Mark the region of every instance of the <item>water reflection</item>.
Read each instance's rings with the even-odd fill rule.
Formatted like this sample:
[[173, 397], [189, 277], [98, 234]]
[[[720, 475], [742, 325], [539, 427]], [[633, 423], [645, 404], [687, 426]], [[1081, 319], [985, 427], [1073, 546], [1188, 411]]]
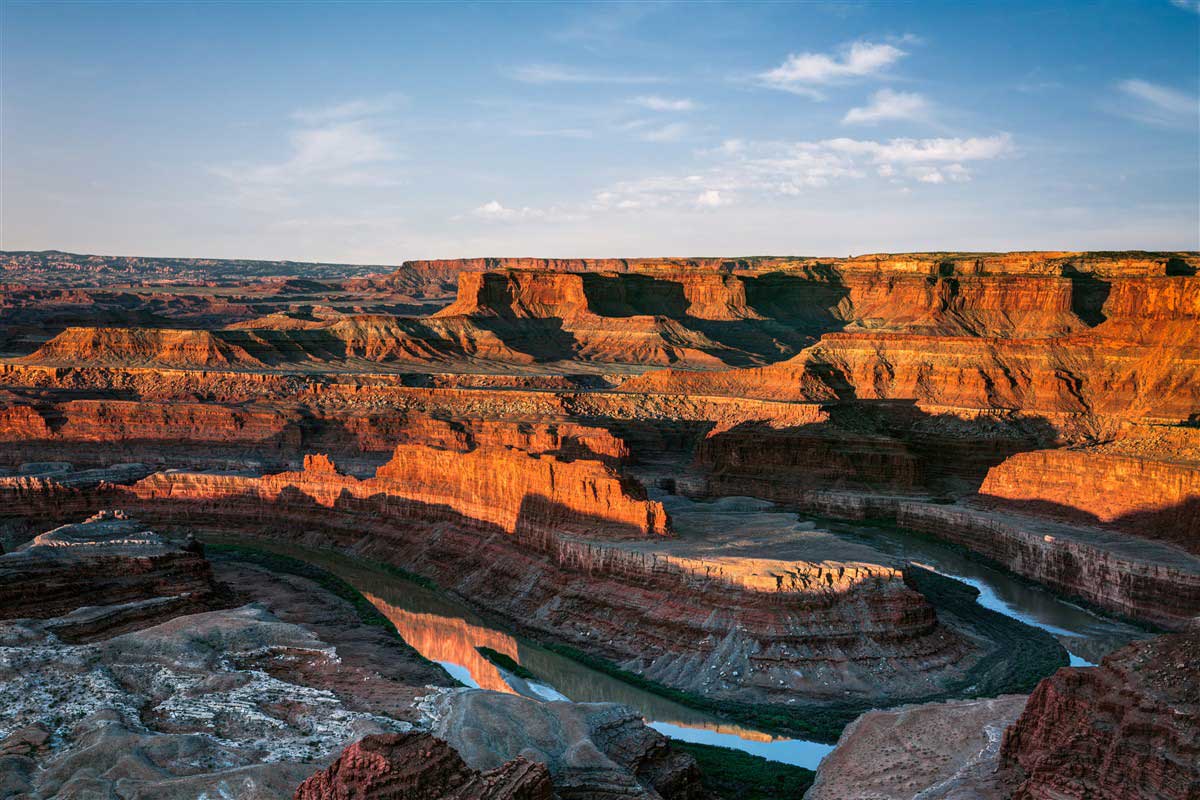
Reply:
[[[303, 559], [333, 572], [363, 593], [395, 626], [405, 640], [427, 658], [443, 665], [451, 675], [466, 685], [519, 694], [538, 699], [620, 703], [638, 710], [652, 727], [669, 736], [687, 741], [729, 747], [776, 761], [815, 769], [832, 746], [808, 741], [784, 738], [727, 722], [640, 689], [513, 636], [483, 621], [463, 604], [447, 596], [332, 551], [317, 550], [266, 540], [214, 536], [215, 541], [230, 541]], [[1094, 664], [1106, 653], [1147, 634], [1140, 629], [1098, 616], [1001, 571], [976, 562], [954, 548], [896, 529], [821, 519], [821, 528], [903, 561], [913, 561], [974, 586], [980, 591], [979, 602], [987, 607], [1051, 632], [1068, 648], [1074, 665]], [[491, 663], [478, 652], [479, 646], [503, 653], [538, 677], [525, 680]]]
[[[619, 703], [637, 710], [653, 727], [674, 738], [732, 748], [788, 764], [815, 769], [832, 745], [781, 737], [731, 723], [652, 694], [525, 641], [520, 640], [485, 623], [466, 606], [444, 595], [331, 551], [316, 550], [274, 541], [214, 535], [210, 540], [237, 543], [298, 558], [327, 569], [355, 587], [393, 623], [402, 637], [425, 657], [440, 664], [465, 685], [524, 695], [535, 699]], [[538, 677], [534, 681], [520, 678], [488, 661], [476, 648], [486, 647], [508, 656]]]
[[471, 624], [462, 618], [410, 611], [386, 600], [360, 584], [359, 590], [396, 628], [401, 637], [425, 657], [441, 664], [455, 677], [473, 687], [511, 693], [515, 691], [502, 675], [500, 669], [481, 655], [478, 648], [486, 647], [519, 661], [516, 641], [511, 637], [497, 631]]

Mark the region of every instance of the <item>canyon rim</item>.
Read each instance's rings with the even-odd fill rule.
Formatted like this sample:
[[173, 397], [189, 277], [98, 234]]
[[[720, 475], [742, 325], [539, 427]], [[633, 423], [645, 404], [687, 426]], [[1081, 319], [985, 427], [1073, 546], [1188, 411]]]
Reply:
[[915, 3], [91, 3], [0, 1], [0, 800], [1200, 800], [1200, 9], [1195, 2]]

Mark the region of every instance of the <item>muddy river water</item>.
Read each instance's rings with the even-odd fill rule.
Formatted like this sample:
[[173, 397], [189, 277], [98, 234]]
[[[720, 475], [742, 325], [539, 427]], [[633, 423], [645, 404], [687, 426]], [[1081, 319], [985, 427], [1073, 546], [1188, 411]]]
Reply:
[[[304, 560], [331, 571], [356, 588], [394, 624], [399, 634], [425, 657], [442, 665], [451, 675], [465, 685], [549, 700], [620, 703], [638, 710], [652, 727], [675, 739], [733, 748], [776, 761], [814, 769], [833, 746], [773, 735], [716, 718], [628, 684], [516, 636], [481, 618], [457, 599], [337, 553], [268, 540], [213, 535], [209, 540], [242, 544]], [[756, 526], [811, 529], [813, 525], [855, 546], [866, 546], [897, 559], [916, 562], [979, 588], [979, 602], [989, 608], [1053, 633], [1070, 652], [1072, 663], [1085, 666], [1129, 640], [1146, 635], [1139, 630], [1095, 615], [1000, 571], [971, 561], [964, 553], [903, 531], [828, 520], [811, 521], [789, 513], [768, 511], [762, 507]], [[706, 504], [680, 500], [671, 511], [706, 527], [720, 524], [722, 515], [745, 519], [745, 502]], [[536, 676], [536, 680], [518, 677], [481, 656], [480, 647], [504, 654]]]

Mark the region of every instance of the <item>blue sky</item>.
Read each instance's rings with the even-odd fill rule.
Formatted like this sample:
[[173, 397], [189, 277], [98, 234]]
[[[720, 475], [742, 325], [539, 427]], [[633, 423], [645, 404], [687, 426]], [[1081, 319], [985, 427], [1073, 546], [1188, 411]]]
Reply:
[[792, 254], [825, 255], [939, 249], [1200, 249], [1200, 0], [1069, 3], [439, 3], [22, 3], [3, 0], [0, 247], [106, 253], [395, 263], [405, 258], [492, 255], [606, 256]]

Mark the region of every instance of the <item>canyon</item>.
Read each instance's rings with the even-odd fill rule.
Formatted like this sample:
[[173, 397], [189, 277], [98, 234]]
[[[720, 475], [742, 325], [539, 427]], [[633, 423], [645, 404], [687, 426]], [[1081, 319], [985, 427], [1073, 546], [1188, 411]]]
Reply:
[[[1051, 252], [878, 254], [851, 258], [473, 259], [407, 262], [396, 268], [2, 253], [0, 265], [0, 619], [6, 692], [32, 691], [0, 733], [0, 789], [33, 797], [142, 780], [150, 797], [226, 788], [244, 797], [408, 796], [479, 798], [735, 797], [728, 760], [679, 744], [690, 713], [718, 719], [724, 743], [785, 740], [837, 748], [821, 764], [809, 796], [935, 797], [1191, 797], [1197, 790], [1195, 689], [1200, 677], [1200, 254]], [[547, 652], [680, 706], [657, 720], [538, 673]], [[402, 604], [406, 584], [462, 605], [440, 624]], [[154, 649], [145, 672], [101, 688], [103, 669], [133, 670], [116, 652]], [[44, 684], [64, 679], [86, 686], [56, 723]], [[115, 755], [124, 747], [172, 754], [136, 776]], [[991, 599], [1009, 585], [1039, 599], [1020, 607]], [[1041, 621], [1048, 607], [1084, 620], [1067, 628]], [[204, 769], [183, 764], [184, 747], [204, 750]], [[198, 674], [219, 664], [222, 680], [203, 684]], [[375, 571], [368, 580], [332, 558]], [[252, 686], [273, 700], [245, 703]]]

